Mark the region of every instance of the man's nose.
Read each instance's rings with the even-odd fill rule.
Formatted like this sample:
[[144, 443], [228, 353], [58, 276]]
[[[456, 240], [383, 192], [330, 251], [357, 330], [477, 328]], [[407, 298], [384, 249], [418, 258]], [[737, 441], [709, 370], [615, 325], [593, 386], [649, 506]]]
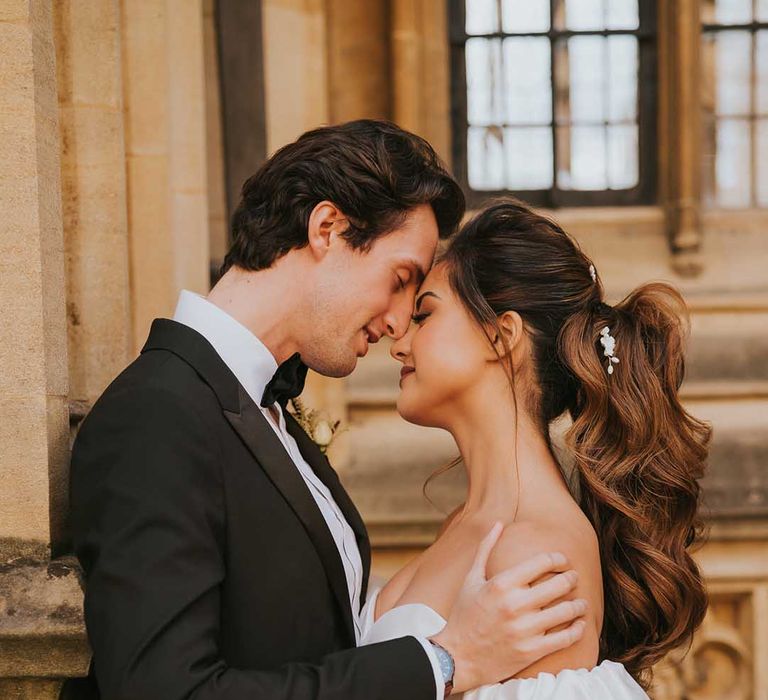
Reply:
[[390, 347], [390, 355], [396, 360], [404, 363], [410, 351], [410, 333], [407, 331], [393, 342]]
[[411, 319], [411, 313], [413, 306], [413, 301], [404, 299], [389, 309], [384, 318], [386, 331], [386, 335], [396, 340], [400, 339], [407, 331], [409, 327]]

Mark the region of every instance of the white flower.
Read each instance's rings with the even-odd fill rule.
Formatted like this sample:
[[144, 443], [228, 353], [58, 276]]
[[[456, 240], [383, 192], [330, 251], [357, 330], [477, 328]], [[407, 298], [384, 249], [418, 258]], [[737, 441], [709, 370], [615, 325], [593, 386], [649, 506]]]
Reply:
[[616, 357], [614, 357], [616, 341], [614, 337], [610, 335], [610, 329], [606, 326], [600, 331], [600, 342], [604, 349], [603, 355], [608, 358], [607, 369], [607, 373], [611, 376], [614, 372], [613, 364], [618, 364], [620, 360]]
[[327, 447], [331, 442], [334, 436], [333, 431], [329, 423], [325, 420], [321, 420], [314, 426], [312, 438], [320, 447]]

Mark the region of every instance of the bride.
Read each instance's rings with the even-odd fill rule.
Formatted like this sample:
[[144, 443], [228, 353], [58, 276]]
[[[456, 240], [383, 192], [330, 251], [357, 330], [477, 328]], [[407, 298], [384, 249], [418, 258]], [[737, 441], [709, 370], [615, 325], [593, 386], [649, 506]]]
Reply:
[[[579, 576], [571, 599], [586, 599], [585, 630], [579, 643], [534, 663], [512, 679], [464, 694], [464, 699], [645, 699], [652, 665], [673, 649], [685, 643], [702, 620], [707, 604], [702, 578], [688, 551], [697, 534], [699, 483], [707, 451], [710, 429], [685, 411], [677, 393], [683, 377], [684, 302], [675, 290], [664, 284], [645, 284], [614, 307], [604, 302], [601, 282], [588, 258], [559, 226], [513, 200], [501, 200], [477, 215], [452, 240], [420, 288], [410, 331], [392, 345], [391, 354], [403, 364], [397, 410], [411, 423], [446, 429], [454, 437], [469, 481], [466, 501], [447, 518], [435, 542], [370, 597], [364, 612], [365, 644], [410, 634], [428, 636], [450, 653], [454, 641], [441, 633], [454, 608], [478, 545], [495, 521], [506, 525], [488, 561], [488, 577], [506, 570], [538, 552], [560, 550], [568, 556]], [[555, 456], [549, 436], [550, 424], [565, 414], [573, 420], [565, 438], [570, 452], [568, 477]]]

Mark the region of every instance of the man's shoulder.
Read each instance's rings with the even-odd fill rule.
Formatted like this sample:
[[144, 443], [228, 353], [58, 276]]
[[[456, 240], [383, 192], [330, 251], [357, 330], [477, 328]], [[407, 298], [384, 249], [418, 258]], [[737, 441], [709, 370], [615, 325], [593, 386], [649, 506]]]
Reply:
[[143, 353], [138, 357], [116, 377], [96, 402], [91, 410], [89, 417], [100, 414], [125, 411], [135, 411], [143, 406], [150, 407], [159, 404], [184, 406], [198, 414], [221, 410], [214, 392], [196, 371], [187, 362], [170, 351], [161, 349]]

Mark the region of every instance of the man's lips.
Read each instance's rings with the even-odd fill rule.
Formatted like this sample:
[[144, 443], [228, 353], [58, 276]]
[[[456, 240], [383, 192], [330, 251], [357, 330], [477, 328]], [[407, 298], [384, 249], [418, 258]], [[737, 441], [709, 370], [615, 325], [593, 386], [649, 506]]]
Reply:
[[415, 372], [415, 368], [407, 366], [403, 366], [405, 367], [402, 367], [400, 375], [401, 375], [401, 380], [405, 377], [414, 372]]

